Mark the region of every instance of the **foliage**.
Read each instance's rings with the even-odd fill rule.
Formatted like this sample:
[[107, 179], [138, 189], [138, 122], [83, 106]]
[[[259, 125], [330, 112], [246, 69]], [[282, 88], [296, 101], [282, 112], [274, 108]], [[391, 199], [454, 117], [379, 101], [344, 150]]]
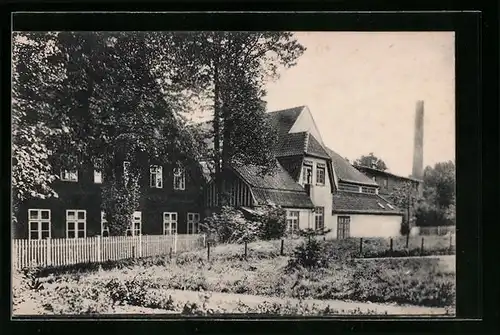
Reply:
[[263, 240], [272, 240], [279, 239], [285, 236], [286, 231], [287, 227], [286, 222], [286, 210], [279, 207], [271, 206], [266, 206], [259, 209], [262, 210], [262, 214], [259, 215], [254, 219], [262, 224], [259, 227], [259, 238]]
[[322, 268], [328, 266], [328, 256], [325, 241], [320, 241], [317, 237], [327, 234], [330, 231], [326, 229], [316, 230], [309, 228], [304, 230], [299, 231], [299, 235], [306, 237], [306, 240], [294, 250], [293, 254], [289, 261], [288, 266], [289, 270], [295, 269], [299, 267], [312, 268]]
[[455, 183], [455, 165], [452, 161], [436, 163], [433, 167], [427, 166], [424, 171], [423, 192], [423, 199], [419, 204], [416, 210], [416, 217], [417, 225], [422, 226], [454, 225], [456, 220], [455, 207], [456, 198]]
[[[54, 89], [61, 81], [58, 68], [48, 56], [53, 48], [53, 44], [49, 43], [51, 34], [32, 33], [13, 34], [13, 46], [12, 61], [13, 65], [12, 82], [12, 177], [14, 216], [19, 203], [30, 197], [44, 198], [58, 195], [52, 188], [51, 184], [57, 177], [49, 159], [51, 152], [49, 144], [64, 132], [67, 128], [54, 127], [44, 122], [39, 122], [38, 115], [50, 114], [54, 107], [47, 102], [53, 97]], [[25, 36], [37, 37], [33, 39], [29, 39]]]
[[234, 208], [226, 206], [223, 206], [219, 211], [215, 212], [210, 216], [206, 218], [201, 226], [204, 231], [210, 236], [215, 236], [218, 242], [225, 243], [237, 243], [250, 242], [256, 239], [259, 235], [261, 223], [260, 222], [247, 220], [240, 211]]
[[377, 157], [372, 153], [367, 154], [369, 155], [363, 155], [359, 158], [355, 160], [353, 164], [355, 165], [368, 167], [377, 169], [383, 171], [387, 170], [388, 168], [383, 160]]
[[184, 54], [187, 63], [194, 64], [194, 69], [191, 73], [203, 94], [212, 103], [213, 119], [213, 129], [211, 133], [214, 145], [213, 152], [217, 193], [221, 195], [225, 192], [224, 181], [221, 173], [228, 164], [235, 162], [260, 166], [266, 171], [272, 170], [276, 164], [272, 151], [273, 132], [271, 127], [266, 121], [263, 97], [265, 93], [264, 84], [268, 79], [277, 79], [280, 67], [288, 68], [295, 65], [296, 61], [306, 49], [289, 32], [201, 32], [192, 34], [183, 42], [188, 52]]

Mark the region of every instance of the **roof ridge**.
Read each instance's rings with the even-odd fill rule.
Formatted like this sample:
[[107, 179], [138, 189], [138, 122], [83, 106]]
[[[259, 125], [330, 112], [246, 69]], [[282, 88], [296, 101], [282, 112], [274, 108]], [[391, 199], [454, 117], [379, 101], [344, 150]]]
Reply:
[[306, 105], [301, 105], [292, 107], [287, 108], [283, 108], [278, 110], [269, 111], [267, 112], [268, 114], [271, 113], [276, 113], [289, 110], [303, 108], [308, 106]]
[[304, 150], [302, 150], [306, 153], [307, 153], [309, 144], [309, 140], [310, 132], [308, 131], [303, 131], [307, 134], [305, 134], [304, 145]]

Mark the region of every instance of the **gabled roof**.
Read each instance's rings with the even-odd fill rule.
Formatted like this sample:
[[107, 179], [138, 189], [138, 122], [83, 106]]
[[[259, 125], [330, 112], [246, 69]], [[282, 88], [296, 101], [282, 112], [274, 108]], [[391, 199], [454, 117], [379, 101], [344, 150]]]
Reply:
[[394, 205], [390, 203], [384, 198], [376, 194], [371, 194], [341, 191], [333, 194], [332, 214], [339, 213], [379, 214], [390, 215], [403, 215], [402, 211]]
[[366, 166], [357, 165], [353, 165], [355, 168], [361, 171], [368, 171], [383, 175], [385, 175], [404, 180], [407, 180], [420, 183], [424, 181], [410, 176], [406, 177], [394, 174], [390, 172]]
[[308, 133], [306, 148], [305, 152], [308, 154], [328, 159], [330, 159], [330, 157], [326, 150], [323, 146], [312, 134]]
[[250, 186], [259, 188], [294, 191], [305, 191], [301, 185], [296, 183], [283, 167], [277, 161], [276, 167], [272, 173], [267, 174], [263, 174], [258, 166], [234, 164], [230, 167], [241, 176]]
[[306, 132], [301, 132], [297, 133], [286, 134], [279, 138], [278, 139], [274, 150], [276, 157], [282, 157], [291, 156], [304, 155], [306, 148], [308, 133]]
[[327, 147], [326, 149], [330, 157], [331, 157], [333, 166], [338, 179], [342, 182], [353, 183], [363, 185], [379, 187], [377, 183], [359, 171], [354, 167], [343, 157]]
[[292, 208], [313, 208], [314, 206], [309, 196], [305, 190], [300, 184], [296, 183], [278, 161], [274, 172], [264, 175], [259, 167], [251, 165], [237, 165], [235, 164], [231, 166], [232, 170], [249, 185], [256, 200], [259, 205], [274, 205]]
[[304, 105], [296, 107], [280, 110], [269, 112], [266, 114], [269, 118], [270, 124], [276, 130], [278, 135], [278, 139], [282, 139], [286, 135], [287, 135], [297, 120], [297, 119], [305, 107]]

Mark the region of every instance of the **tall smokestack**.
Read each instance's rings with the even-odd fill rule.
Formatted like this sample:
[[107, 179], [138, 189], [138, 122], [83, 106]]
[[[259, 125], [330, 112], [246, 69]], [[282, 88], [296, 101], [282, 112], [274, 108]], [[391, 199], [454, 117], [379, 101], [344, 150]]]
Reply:
[[417, 101], [416, 108], [415, 122], [414, 145], [413, 166], [412, 173], [412, 177], [418, 179], [423, 179], [423, 141], [424, 131], [423, 127], [424, 113], [424, 101]]

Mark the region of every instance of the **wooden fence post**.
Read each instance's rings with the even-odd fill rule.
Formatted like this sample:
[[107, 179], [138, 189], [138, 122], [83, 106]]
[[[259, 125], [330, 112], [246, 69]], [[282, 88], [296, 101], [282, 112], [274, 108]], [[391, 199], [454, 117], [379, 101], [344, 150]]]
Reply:
[[363, 254], [363, 238], [360, 238], [360, 244], [359, 251], [361, 257]]
[[210, 260], [210, 242], [207, 242], [207, 260]]
[[391, 254], [393, 251], [393, 240], [394, 239], [390, 238], [390, 250]]
[[284, 239], [281, 239], [280, 255], [283, 256], [284, 256]]
[[135, 251], [135, 247], [133, 244], [132, 249], [132, 258], [134, 258], [135, 260], [136, 256]]
[[177, 253], [177, 233], [175, 233], [174, 238], [174, 253]]
[[51, 243], [50, 238], [49, 236], [46, 240], [46, 245], [47, 249], [46, 254], [46, 265], [48, 266], [52, 265], [51, 262]]
[[406, 247], [408, 250], [409, 246], [409, 242], [410, 230], [408, 230], [408, 232], [406, 236]]
[[101, 249], [101, 237], [99, 234], [97, 237], [97, 262], [100, 263], [102, 262]]
[[247, 258], [247, 242], [245, 239], [244, 248], [244, 255], [246, 261]]
[[203, 234], [203, 246], [205, 249], [206, 245], [206, 234]]
[[424, 237], [422, 237], [421, 243], [421, 247], [420, 254], [423, 255], [424, 247]]
[[172, 247], [170, 247], [169, 252], [169, 258], [171, 261], [172, 257]]

